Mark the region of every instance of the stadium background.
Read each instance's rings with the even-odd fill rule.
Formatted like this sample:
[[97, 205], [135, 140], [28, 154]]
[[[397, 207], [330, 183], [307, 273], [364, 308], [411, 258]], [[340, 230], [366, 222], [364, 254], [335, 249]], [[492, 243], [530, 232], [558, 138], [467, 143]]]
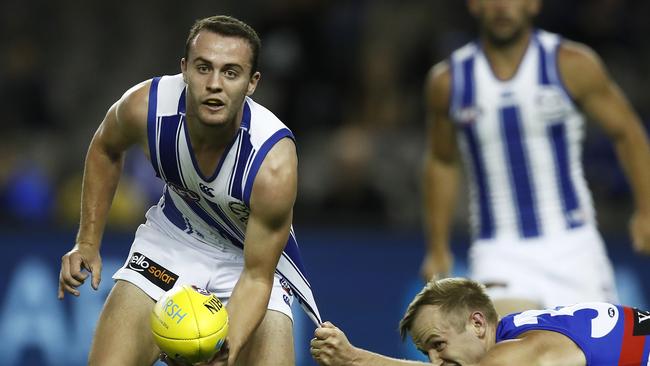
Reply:
[[[109, 276], [125, 259], [135, 228], [142, 220], [145, 209], [159, 198], [161, 187], [139, 150], [130, 153], [103, 246], [103, 281], [98, 295], [84, 286], [81, 298], [55, 300], [60, 256], [72, 246], [77, 222], [82, 166], [88, 142], [107, 108], [131, 85], [153, 76], [177, 73], [186, 35], [194, 19], [214, 14], [231, 14], [248, 22], [260, 33], [263, 43], [261, 58], [262, 81], [254, 97], [286, 122], [297, 136], [300, 159], [300, 184], [294, 219], [297, 235], [323, 317], [344, 328], [353, 344], [397, 357], [421, 358], [410, 346], [400, 343], [396, 325], [411, 296], [422, 286], [417, 273], [423, 251], [418, 193], [424, 127], [421, 94], [423, 79], [428, 67], [471, 38], [473, 30], [463, 1], [441, 0], [359, 1], [305, 0], [182, 2], [145, 0], [136, 2], [27, 1], [7, 0], [0, 3], [0, 108], [2, 112], [0, 154], [0, 359], [0, 365], [83, 365], [97, 316], [112, 283]], [[595, 47], [647, 125], [650, 121], [650, 42], [649, 3], [644, 1], [584, 0], [571, 1], [547, 0], [537, 25]], [[630, 194], [606, 136], [592, 124], [585, 145], [585, 169], [597, 206], [599, 223], [615, 265], [622, 303], [650, 309], [650, 258], [635, 257], [630, 248], [626, 224], [632, 209]], [[299, 311], [295, 311], [297, 365], [312, 365], [306, 348], [314, 328]], [[464, 201], [460, 201], [454, 239], [457, 275], [464, 274], [467, 243]]]

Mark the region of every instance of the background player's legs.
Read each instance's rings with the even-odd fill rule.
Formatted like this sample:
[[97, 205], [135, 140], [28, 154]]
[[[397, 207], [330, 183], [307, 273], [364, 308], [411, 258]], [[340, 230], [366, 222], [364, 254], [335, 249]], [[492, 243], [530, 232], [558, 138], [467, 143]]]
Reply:
[[295, 356], [294, 352], [292, 322], [288, 316], [278, 311], [271, 310], [267, 310], [264, 319], [242, 351], [238, 360], [238, 365], [243, 366], [253, 366], [257, 365], [272, 366], [289, 366], [295, 364]]
[[522, 298], [502, 298], [493, 300], [494, 305], [499, 318], [501, 318], [511, 313], [520, 312], [533, 309], [541, 309], [542, 305], [540, 303], [530, 300]]
[[118, 280], [110, 293], [102, 310], [96, 330], [89, 357], [89, 366], [140, 366], [153, 364], [160, 352], [154, 342], [150, 329], [150, 315], [155, 302], [139, 288], [129, 282]]

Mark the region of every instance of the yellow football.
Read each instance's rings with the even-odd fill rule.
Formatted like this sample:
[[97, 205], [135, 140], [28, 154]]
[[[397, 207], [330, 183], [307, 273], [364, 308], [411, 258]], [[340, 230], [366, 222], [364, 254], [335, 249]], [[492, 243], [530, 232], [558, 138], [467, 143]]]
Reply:
[[171, 358], [192, 364], [209, 360], [222, 347], [228, 332], [228, 315], [225, 307], [215, 295], [203, 289], [188, 285], [182, 285], [165, 293], [154, 307], [151, 318], [151, 327], [154, 339], [159, 348]]

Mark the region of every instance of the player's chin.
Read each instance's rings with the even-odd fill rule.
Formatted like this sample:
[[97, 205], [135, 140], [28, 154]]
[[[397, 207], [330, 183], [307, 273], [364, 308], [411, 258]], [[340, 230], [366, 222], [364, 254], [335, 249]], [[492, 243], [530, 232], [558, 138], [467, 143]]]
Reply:
[[225, 110], [218, 111], [205, 111], [199, 114], [199, 118], [201, 122], [205, 125], [212, 126], [220, 126], [225, 124], [227, 120], [227, 114]]

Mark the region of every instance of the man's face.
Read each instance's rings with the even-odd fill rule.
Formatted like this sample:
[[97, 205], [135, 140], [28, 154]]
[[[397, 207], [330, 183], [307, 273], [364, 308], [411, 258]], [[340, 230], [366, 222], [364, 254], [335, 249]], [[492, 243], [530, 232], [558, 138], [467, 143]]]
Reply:
[[415, 344], [422, 352], [426, 354], [434, 365], [441, 366], [460, 365], [464, 366], [477, 365], [486, 352], [486, 347], [480, 336], [480, 332], [471, 321], [469, 316], [462, 331], [459, 331], [457, 324], [453, 324], [454, 318], [448, 314], [444, 314], [437, 306], [429, 305], [423, 305], [417, 312], [414, 318], [410, 333]]
[[188, 85], [187, 96], [186, 115], [197, 118], [203, 125], [220, 126], [232, 123], [241, 109], [245, 96], [253, 93], [260, 76], [258, 72], [251, 75], [252, 61], [252, 51], [248, 42], [244, 38], [226, 36], [203, 30], [197, 35], [192, 42], [186, 59], [181, 59], [181, 67], [185, 81]]
[[540, 4], [540, 0], [469, 0], [469, 9], [473, 16], [478, 20], [481, 31], [489, 41], [498, 46], [503, 45], [507, 45], [517, 39], [531, 26], [532, 20], [539, 12]]

